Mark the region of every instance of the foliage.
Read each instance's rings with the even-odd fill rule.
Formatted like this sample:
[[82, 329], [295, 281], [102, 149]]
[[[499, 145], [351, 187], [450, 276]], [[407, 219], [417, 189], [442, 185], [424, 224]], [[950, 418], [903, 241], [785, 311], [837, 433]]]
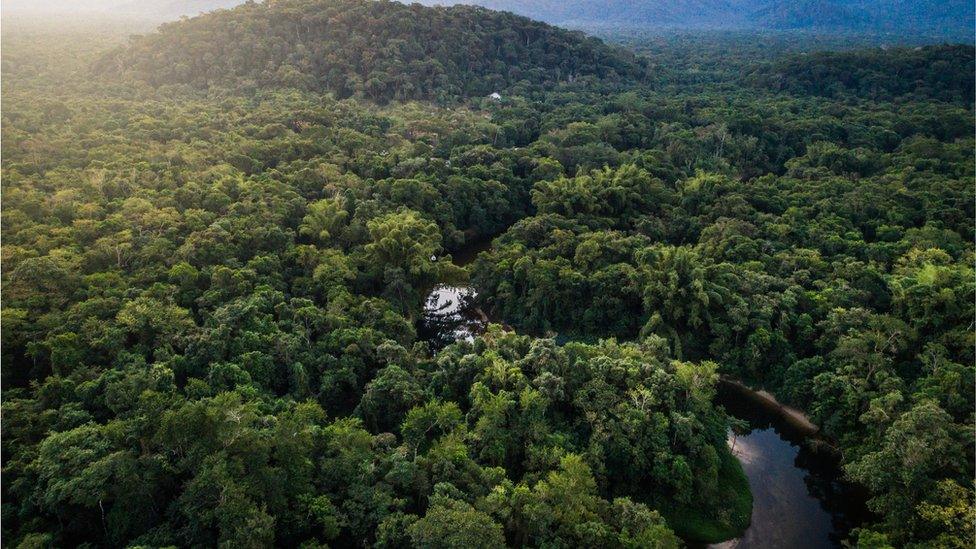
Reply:
[[[679, 538], [715, 539], [735, 535], [748, 524], [749, 491], [725, 444], [730, 418], [712, 402], [718, 375], [742, 377], [807, 410], [843, 451], [847, 475], [869, 489], [879, 519], [852, 534], [862, 546], [971, 546], [973, 386], [973, 92], [949, 69], [922, 70], [921, 81], [952, 80], [946, 91], [880, 83], [823, 94], [799, 80], [779, 88], [745, 87], [742, 76], [767, 70], [777, 55], [737, 56], [735, 48], [674, 48], [642, 59], [576, 34], [475, 8], [431, 9], [384, 2], [281, 0], [174, 23], [119, 50], [117, 35], [4, 35], [3, 185], [3, 534], [12, 546], [540, 546], [676, 547]], [[415, 329], [430, 287], [471, 277], [484, 309], [507, 324], [433, 354]], [[893, 67], [935, 54], [971, 59], [971, 48], [888, 52]], [[450, 261], [465, 245], [497, 235], [490, 250], [466, 270]], [[500, 101], [477, 97], [503, 89]]]
[[900, 49], [884, 49], [843, 52], [822, 52], [804, 56], [796, 56], [761, 69], [749, 77], [760, 84], [803, 95], [815, 95], [839, 98], [849, 94], [876, 100], [890, 100], [908, 95], [919, 98], [930, 98], [970, 106], [974, 92], [973, 83], [969, 77], [975, 70], [973, 48], [960, 45], [943, 45]]
[[[644, 70], [634, 57], [606, 46], [598, 40], [513, 15], [462, 6], [447, 8], [361, 0], [283, 0], [252, 3], [161, 26], [160, 32], [140, 37], [129, 47], [103, 59], [102, 70], [128, 73], [155, 86], [185, 84], [201, 87], [248, 88], [270, 86], [334, 92], [339, 97], [358, 96], [380, 101], [484, 96], [516, 86], [537, 86], [582, 78], [597, 80], [640, 79]], [[230, 44], [248, 44], [238, 49]]]

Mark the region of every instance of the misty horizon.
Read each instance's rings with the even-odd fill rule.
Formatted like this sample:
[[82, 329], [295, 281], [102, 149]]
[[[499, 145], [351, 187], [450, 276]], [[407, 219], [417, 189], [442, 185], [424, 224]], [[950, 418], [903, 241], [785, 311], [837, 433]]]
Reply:
[[[964, 0], [903, 2], [894, 0], [859, 0], [848, 2], [837, 0], [808, 1], [770, 0], [612, 0], [597, 3], [585, 0], [420, 0], [420, 4], [428, 6], [475, 5], [513, 13], [560, 26], [585, 30], [619, 29], [730, 31], [798, 31], [876, 35], [888, 35], [896, 42], [922, 36], [969, 43], [973, 42], [974, 4]], [[75, 16], [140, 19], [150, 22], [163, 22], [241, 5], [243, 0], [165, 0], [158, 2], [135, 0], [8, 0], [1, 5], [6, 18]]]

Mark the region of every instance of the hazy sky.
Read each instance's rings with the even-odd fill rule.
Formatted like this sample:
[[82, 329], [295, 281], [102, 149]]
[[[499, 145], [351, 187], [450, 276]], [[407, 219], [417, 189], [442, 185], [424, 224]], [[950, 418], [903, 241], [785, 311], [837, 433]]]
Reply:
[[140, 13], [149, 14], [170, 13], [177, 12], [191, 15], [201, 12], [224, 7], [229, 7], [243, 2], [245, 0], [0, 0], [0, 10], [14, 12], [69, 13], [124, 13], [135, 14]]
[[119, 7], [124, 4], [131, 4], [133, 0], [3, 0], [0, 4], [3, 10], [46, 11], [56, 12], [65, 11], [101, 11]]
[[[974, 19], [973, 0], [825, 0], [814, 3], [821, 7], [816, 10], [799, 9], [803, 4], [793, 0], [400, 0], [406, 3], [417, 1], [427, 4], [477, 3], [498, 9], [510, 10], [522, 15], [560, 25], [586, 28], [591, 25], [709, 28], [803, 29], [812, 28], [831, 28], [867, 32], [889, 32], [905, 30], [971, 42]], [[20, 14], [50, 16], [58, 14], [87, 14], [156, 23], [237, 5], [246, 0], [0, 0], [0, 10], [9, 15]], [[850, 14], [840, 17], [837, 12], [842, 7], [850, 8]]]

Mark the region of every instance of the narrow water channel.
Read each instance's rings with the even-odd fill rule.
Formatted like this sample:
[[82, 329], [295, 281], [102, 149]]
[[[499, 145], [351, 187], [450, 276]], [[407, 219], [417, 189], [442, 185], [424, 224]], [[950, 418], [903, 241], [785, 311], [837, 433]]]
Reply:
[[830, 450], [816, 444], [816, 440], [781, 416], [778, 411], [743, 393], [742, 389], [723, 383], [719, 388], [717, 403], [724, 406], [729, 414], [749, 422], [749, 431], [730, 438], [729, 443], [749, 480], [754, 502], [751, 524], [742, 537], [709, 546], [716, 548], [821, 548], [838, 547], [851, 531], [867, 519], [864, 490], [843, 480], [837, 456]]
[[[787, 420], [778, 409], [747, 394], [744, 388], [722, 382], [719, 387], [717, 401], [730, 415], [749, 422], [749, 431], [730, 437], [729, 444], [748, 478], [753, 495], [753, 512], [751, 524], [742, 537], [709, 546], [714, 548], [765, 549], [809, 549], [838, 547], [854, 528], [866, 521], [868, 514], [864, 506], [865, 496], [863, 490], [844, 481], [837, 456], [827, 449], [817, 449], [816, 439], [810, 437], [809, 430]], [[469, 285], [438, 285], [430, 291], [418, 329], [420, 338], [427, 341], [435, 352], [456, 341], [470, 340], [483, 331], [489, 320], [476, 303], [477, 292]], [[490, 240], [475, 244], [454, 255], [454, 262], [462, 266], [471, 262], [482, 251], [490, 247]]]

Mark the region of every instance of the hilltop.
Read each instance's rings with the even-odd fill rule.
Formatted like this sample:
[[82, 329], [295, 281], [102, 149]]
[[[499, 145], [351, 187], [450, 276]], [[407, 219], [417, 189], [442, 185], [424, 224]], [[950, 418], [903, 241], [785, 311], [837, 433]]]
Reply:
[[644, 67], [631, 53], [606, 45], [597, 39], [518, 16], [469, 6], [435, 7], [363, 0], [286, 0], [274, 2], [252, 3], [166, 24], [154, 33], [136, 38], [126, 47], [115, 51], [98, 65], [102, 71], [122, 73], [155, 86], [181, 84], [202, 88], [288, 87], [331, 92], [340, 97], [356, 96], [376, 101], [482, 96], [520, 86], [537, 86], [591, 79], [609, 82], [643, 79]]

